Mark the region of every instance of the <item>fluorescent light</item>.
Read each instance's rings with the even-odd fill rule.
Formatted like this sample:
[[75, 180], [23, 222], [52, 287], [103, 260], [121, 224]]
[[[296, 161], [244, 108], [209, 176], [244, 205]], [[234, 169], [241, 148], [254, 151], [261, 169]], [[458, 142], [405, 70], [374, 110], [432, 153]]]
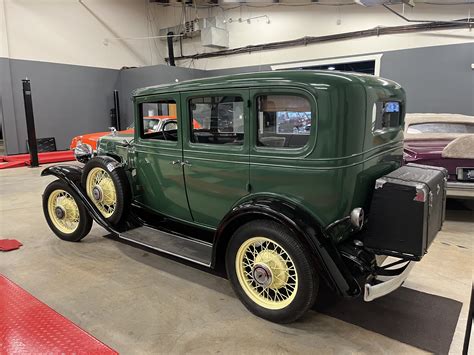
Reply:
[[335, 70], [335, 67], [334, 66], [330, 66], [326, 69], [331, 70]]

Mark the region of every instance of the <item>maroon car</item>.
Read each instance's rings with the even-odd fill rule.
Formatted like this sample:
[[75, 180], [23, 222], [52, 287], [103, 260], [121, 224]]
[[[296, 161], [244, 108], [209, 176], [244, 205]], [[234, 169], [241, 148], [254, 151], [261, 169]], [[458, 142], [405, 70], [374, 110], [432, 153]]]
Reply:
[[407, 114], [405, 121], [405, 139], [404, 158], [405, 162], [444, 167], [448, 170], [449, 175], [447, 197], [468, 198], [474, 198], [474, 116], [470, 116], [454, 114]]

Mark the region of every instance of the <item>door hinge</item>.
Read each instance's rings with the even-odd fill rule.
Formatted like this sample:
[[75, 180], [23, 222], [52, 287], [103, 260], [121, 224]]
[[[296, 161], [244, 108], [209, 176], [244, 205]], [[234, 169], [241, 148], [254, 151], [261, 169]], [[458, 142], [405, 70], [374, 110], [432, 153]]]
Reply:
[[247, 192], [249, 192], [250, 193], [252, 188], [250, 183], [247, 183], [246, 186]]

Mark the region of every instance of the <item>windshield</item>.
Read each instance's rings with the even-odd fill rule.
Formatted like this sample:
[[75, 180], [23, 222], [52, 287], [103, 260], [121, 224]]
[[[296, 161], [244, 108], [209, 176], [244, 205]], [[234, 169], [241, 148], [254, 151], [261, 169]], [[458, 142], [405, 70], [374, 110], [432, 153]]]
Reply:
[[436, 133], [443, 133], [466, 134], [474, 134], [474, 123], [453, 123], [437, 122], [435, 123], [422, 123], [409, 125], [406, 133], [413, 134]]

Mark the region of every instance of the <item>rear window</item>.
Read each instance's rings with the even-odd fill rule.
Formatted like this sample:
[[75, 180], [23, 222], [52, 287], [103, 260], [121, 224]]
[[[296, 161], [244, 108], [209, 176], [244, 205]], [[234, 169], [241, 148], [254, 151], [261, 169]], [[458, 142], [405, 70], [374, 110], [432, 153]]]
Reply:
[[387, 129], [400, 127], [402, 123], [401, 118], [401, 106], [400, 102], [394, 101], [388, 101], [384, 102], [376, 102], [373, 107], [372, 120], [372, 128], [374, 133], [382, 132]]
[[409, 125], [407, 129], [407, 133], [412, 134], [442, 133], [467, 134], [474, 134], [474, 123], [454, 123], [436, 122], [431, 123], [425, 123], [413, 124]]
[[310, 103], [305, 97], [294, 95], [280, 95], [262, 95], [257, 97], [258, 122], [257, 139], [257, 145], [264, 147], [295, 148], [299, 148], [306, 145], [310, 136], [312, 121], [312, 112]]

